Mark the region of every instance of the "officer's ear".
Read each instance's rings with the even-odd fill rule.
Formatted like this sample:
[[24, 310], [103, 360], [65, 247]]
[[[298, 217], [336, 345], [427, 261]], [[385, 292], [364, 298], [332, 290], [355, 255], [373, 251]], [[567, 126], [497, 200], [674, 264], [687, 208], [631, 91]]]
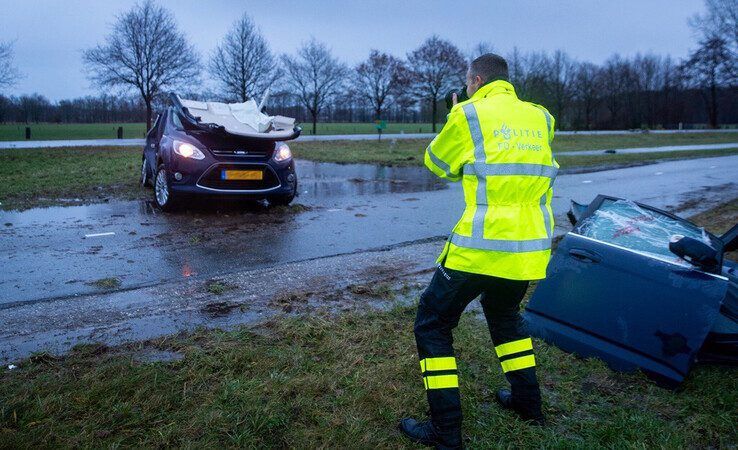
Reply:
[[484, 84], [484, 80], [481, 77], [480, 75], [475, 75], [473, 80], [475, 85], [478, 89], [480, 87]]

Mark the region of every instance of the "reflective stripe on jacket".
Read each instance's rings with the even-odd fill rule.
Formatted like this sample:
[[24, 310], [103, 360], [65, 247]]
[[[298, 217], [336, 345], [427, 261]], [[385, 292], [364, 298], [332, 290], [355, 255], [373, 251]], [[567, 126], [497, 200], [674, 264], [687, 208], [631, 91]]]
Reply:
[[438, 261], [453, 269], [517, 280], [532, 280], [545, 278], [546, 267], [549, 260], [554, 223], [551, 205], [553, 182], [559, 167], [552, 154], [550, 144], [554, 135], [554, 119], [543, 106], [518, 100], [512, 85], [505, 81], [495, 81], [482, 87], [468, 100], [454, 106], [448, 116], [445, 126], [426, 149], [424, 163], [434, 174], [452, 181], [461, 181], [466, 205], [465, 211], [453, 230]]

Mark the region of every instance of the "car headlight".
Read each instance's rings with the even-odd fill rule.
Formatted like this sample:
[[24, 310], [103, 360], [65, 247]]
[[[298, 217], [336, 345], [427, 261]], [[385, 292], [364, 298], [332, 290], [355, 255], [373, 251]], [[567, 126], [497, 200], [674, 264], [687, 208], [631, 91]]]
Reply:
[[205, 158], [205, 156], [201, 150], [200, 150], [194, 145], [190, 143], [174, 140], [173, 143], [173, 148], [175, 153], [183, 157], [197, 160], [201, 160]]
[[292, 157], [292, 153], [287, 144], [283, 143], [278, 143], [274, 154], [273, 159], [278, 162], [286, 161]]

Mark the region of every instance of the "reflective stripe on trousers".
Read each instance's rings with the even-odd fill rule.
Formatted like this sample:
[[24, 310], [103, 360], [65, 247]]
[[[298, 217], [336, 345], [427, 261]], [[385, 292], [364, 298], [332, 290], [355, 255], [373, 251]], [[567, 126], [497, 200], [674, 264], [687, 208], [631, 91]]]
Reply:
[[455, 357], [436, 357], [434, 358], [425, 358], [420, 361], [421, 372], [423, 376], [424, 385], [426, 390], [454, 388], [458, 388], [458, 376], [456, 372], [457, 368]]
[[520, 340], [504, 343], [495, 347], [496, 354], [500, 360], [502, 368], [504, 373], [535, 367], [535, 358], [533, 354], [532, 340], [528, 337]]

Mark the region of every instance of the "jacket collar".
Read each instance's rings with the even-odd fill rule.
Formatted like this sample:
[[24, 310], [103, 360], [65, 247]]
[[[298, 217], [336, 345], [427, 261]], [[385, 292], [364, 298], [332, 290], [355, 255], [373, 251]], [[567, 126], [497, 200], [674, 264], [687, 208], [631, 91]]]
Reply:
[[499, 94], [511, 94], [516, 96], [514, 88], [512, 84], [506, 81], [502, 80], [497, 80], [490, 83], [484, 85], [477, 90], [472, 96], [469, 100], [477, 100], [482, 98], [491, 96]]

